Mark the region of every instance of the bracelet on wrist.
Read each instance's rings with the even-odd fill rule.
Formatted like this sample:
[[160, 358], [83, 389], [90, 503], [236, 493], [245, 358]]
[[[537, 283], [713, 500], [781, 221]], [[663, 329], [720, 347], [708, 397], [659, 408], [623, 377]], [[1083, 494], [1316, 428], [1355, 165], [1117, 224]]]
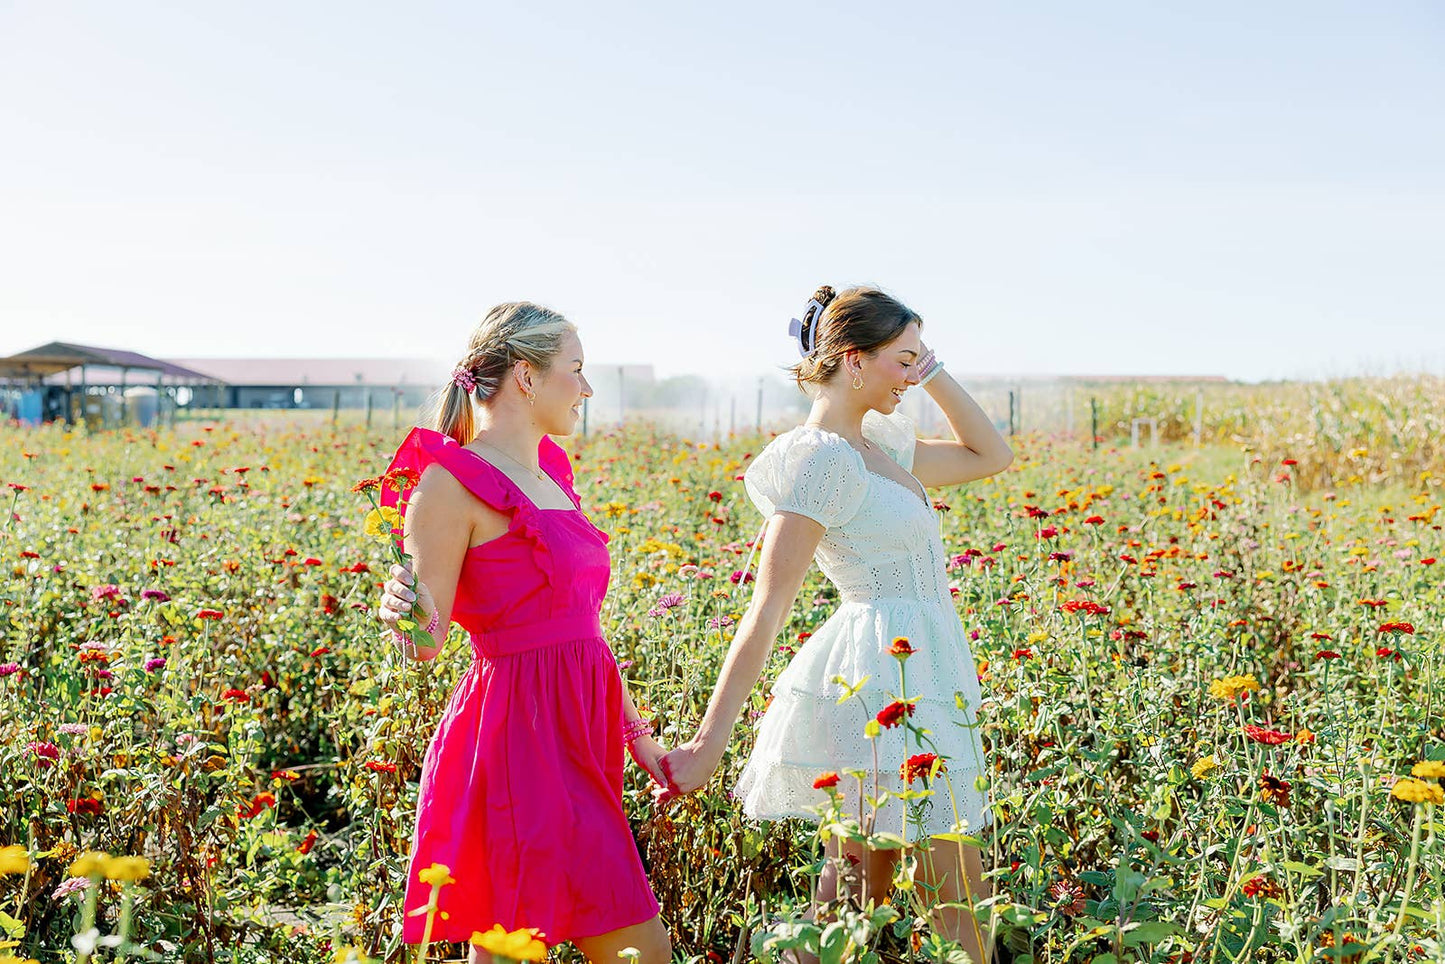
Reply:
[[930, 353], [920, 366], [919, 379], [920, 387], [925, 385], [943, 369], [943, 363]]
[[636, 720], [627, 722], [623, 728], [623, 740], [626, 746], [630, 746], [640, 738], [644, 736], [651, 736], [654, 731], [654, 722], [649, 718], [640, 717]]

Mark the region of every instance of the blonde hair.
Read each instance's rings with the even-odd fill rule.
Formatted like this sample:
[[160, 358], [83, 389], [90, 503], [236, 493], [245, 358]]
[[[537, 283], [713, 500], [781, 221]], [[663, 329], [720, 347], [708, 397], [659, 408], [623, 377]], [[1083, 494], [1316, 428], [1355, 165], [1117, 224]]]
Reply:
[[518, 361], [526, 361], [539, 373], [546, 373], [560, 350], [564, 335], [576, 331], [576, 327], [557, 311], [529, 302], [514, 302], [499, 305], [491, 309], [474, 330], [468, 342], [468, 351], [456, 367], [469, 373], [476, 386], [469, 392], [452, 378], [435, 399], [428, 420], [432, 428], [466, 446], [475, 434], [472, 400], [486, 405], [500, 391], [504, 379]]
[[814, 352], [789, 369], [801, 390], [830, 381], [840, 368], [845, 354], [850, 351], [861, 351], [871, 356], [903, 333], [909, 324], [923, 325], [921, 317], [896, 299], [875, 287], [853, 287], [836, 294], [830, 285], [817, 288], [802, 323], [805, 341], [810, 334]]

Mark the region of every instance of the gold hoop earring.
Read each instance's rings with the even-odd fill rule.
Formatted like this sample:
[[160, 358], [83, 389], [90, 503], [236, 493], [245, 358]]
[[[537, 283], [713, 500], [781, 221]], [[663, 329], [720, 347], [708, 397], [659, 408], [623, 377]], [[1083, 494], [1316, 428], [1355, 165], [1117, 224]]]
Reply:
[[861, 374], [856, 375], [852, 383], [852, 388], [855, 390], [860, 390], [864, 387], [864, 383]]

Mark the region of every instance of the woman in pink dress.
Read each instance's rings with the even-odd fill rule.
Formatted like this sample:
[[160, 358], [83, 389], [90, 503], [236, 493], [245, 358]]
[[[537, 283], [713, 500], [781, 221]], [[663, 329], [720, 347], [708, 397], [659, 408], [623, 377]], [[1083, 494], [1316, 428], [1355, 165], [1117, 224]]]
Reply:
[[[495, 307], [479, 325], [438, 406], [433, 429], [415, 428], [400, 446], [391, 467], [413, 470], [421, 479], [406, 503], [405, 541], [415, 571], [397, 566], [385, 588], [380, 616], [393, 628], [418, 599], [421, 622], [440, 644], [453, 620], [469, 632], [473, 661], [453, 694], [424, 760], [406, 896], [405, 938], [414, 944], [423, 938], [424, 917], [408, 913], [426, 905], [432, 889], [417, 876], [432, 864], [445, 864], [456, 882], [441, 889], [432, 939], [464, 942], [477, 930], [538, 928], [548, 945], [570, 940], [592, 961], [613, 962], [622, 948], [636, 947], [644, 964], [669, 962], [671, 947], [622, 807], [624, 748], [651, 774], [662, 752], [629, 696], [598, 620], [610, 573], [607, 538], [581, 511], [567, 454], [548, 436], [571, 434], [590, 391], [577, 332], [559, 313], [525, 302]], [[439, 650], [397, 634], [398, 641], [415, 659], [432, 660]], [[474, 946], [473, 963], [489, 957]]]

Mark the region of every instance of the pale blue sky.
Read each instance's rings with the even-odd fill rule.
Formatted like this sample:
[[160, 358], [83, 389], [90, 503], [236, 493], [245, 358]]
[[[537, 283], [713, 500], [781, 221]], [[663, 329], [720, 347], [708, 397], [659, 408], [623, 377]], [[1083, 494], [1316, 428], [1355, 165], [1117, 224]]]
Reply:
[[579, 324], [592, 361], [654, 362], [661, 373], [749, 374], [790, 361], [786, 324], [818, 283], [880, 282], [925, 315], [925, 337], [956, 370], [984, 373], [1219, 373], [1247, 379], [1445, 366], [1445, 6], [1432, 2], [793, 4], [92, 3], [0, 2], [0, 353], [56, 338], [171, 355], [458, 355], [471, 323], [493, 302], [526, 297], [559, 307]]

